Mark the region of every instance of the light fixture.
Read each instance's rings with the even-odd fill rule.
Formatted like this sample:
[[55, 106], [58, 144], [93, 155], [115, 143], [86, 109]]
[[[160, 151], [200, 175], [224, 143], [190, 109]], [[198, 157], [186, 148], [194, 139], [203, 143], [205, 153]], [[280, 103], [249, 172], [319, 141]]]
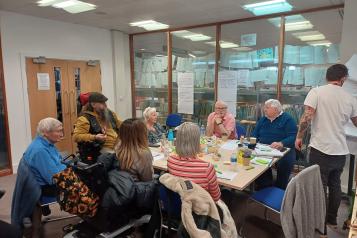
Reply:
[[212, 37], [202, 34], [193, 34], [184, 36], [182, 37], [190, 40], [193, 41], [201, 41], [210, 40]]
[[135, 22], [130, 23], [130, 26], [134, 26], [144, 28], [144, 29], [149, 31], [154, 30], [166, 29], [169, 28], [169, 25], [165, 24], [152, 20], [147, 20], [143, 21]]
[[88, 11], [96, 9], [97, 6], [96, 5], [77, 0], [39, 0], [41, 1], [37, 1], [38, 6], [43, 7], [51, 6], [55, 8], [60, 8], [70, 13], [74, 14]]
[[302, 41], [307, 41], [324, 40], [325, 38], [325, 36], [321, 33], [318, 31], [308, 31], [304, 32], [300, 32], [292, 33], [293, 36], [301, 40]]
[[326, 40], [321, 40], [319, 41], [313, 41], [305, 42], [308, 44], [312, 46], [330, 46], [332, 43], [330, 41]]
[[233, 50], [240, 51], [252, 51], [253, 49], [249, 47], [238, 47], [236, 48], [232, 48]]
[[189, 56], [193, 58], [197, 58], [196, 57], [194, 54], [190, 53], [188, 53]]
[[[291, 16], [286, 16], [285, 19], [285, 31], [294, 31], [311, 29], [314, 27], [313, 26], [310, 21], [306, 20], [302, 15], [293, 15]], [[282, 26], [281, 25], [281, 18], [279, 17], [275, 17], [277, 18], [272, 18], [267, 20], [275, 26], [278, 27]]]
[[[224, 41], [220, 41], [220, 47], [223, 48], [234, 48], [239, 47], [239, 45], [235, 43], [231, 42]], [[205, 43], [213, 46], [216, 46], [216, 42], [214, 41], [210, 41], [212, 42], [207, 42]]]
[[182, 37], [188, 36], [194, 34], [193, 32], [185, 30], [180, 30], [182, 31], [175, 31], [171, 33], [174, 35], [174, 36], [184, 38]]
[[276, 13], [289, 11], [293, 8], [290, 4], [285, 1], [287, 0], [270, 0], [272, 1], [267, 1], [250, 4], [244, 5], [243, 8], [251, 12], [255, 15], [260, 16], [258, 15], [263, 15]]

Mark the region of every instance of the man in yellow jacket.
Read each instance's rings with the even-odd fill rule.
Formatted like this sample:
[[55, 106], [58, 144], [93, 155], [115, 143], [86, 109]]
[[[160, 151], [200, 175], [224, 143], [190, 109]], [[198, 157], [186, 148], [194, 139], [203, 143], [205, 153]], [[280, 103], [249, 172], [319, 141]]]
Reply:
[[114, 153], [114, 148], [118, 135], [118, 131], [121, 121], [115, 113], [107, 108], [106, 101], [109, 99], [99, 92], [91, 92], [89, 96], [89, 101], [83, 108], [81, 113], [77, 120], [73, 134], [74, 141], [78, 143], [78, 148], [82, 159], [87, 160], [94, 160], [102, 153]]

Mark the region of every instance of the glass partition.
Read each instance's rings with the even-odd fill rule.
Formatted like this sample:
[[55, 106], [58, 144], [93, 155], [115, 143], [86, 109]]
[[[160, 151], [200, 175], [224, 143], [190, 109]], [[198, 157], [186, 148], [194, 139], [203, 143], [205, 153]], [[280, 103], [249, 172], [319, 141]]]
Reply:
[[[196, 28], [172, 32], [172, 49], [173, 75], [173, 111], [182, 114], [185, 121], [193, 121], [199, 124], [205, 124], [209, 113], [213, 111], [214, 98], [215, 55], [216, 33], [216, 26], [210, 27]], [[180, 84], [180, 80], [185, 80], [191, 81], [191, 90], [193, 85], [193, 91], [185, 88], [185, 84]]]
[[[326, 84], [325, 76], [327, 68], [332, 65], [340, 62], [340, 47], [342, 27], [343, 20], [342, 16], [338, 10], [325, 11], [289, 16], [285, 17], [285, 40], [283, 70], [282, 95], [281, 100], [284, 105], [284, 110], [288, 112], [298, 121], [303, 112], [303, 102], [309, 90], [314, 87]], [[277, 22], [273, 20], [272, 24], [277, 26]]]
[[[236, 119], [240, 121], [243, 120], [255, 121], [262, 115], [261, 103], [268, 99], [277, 97], [278, 61], [278, 48], [280, 28], [274, 26], [270, 23], [270, 19], [260, 20], [222, 25], [220, 46], [221, 48], [221, 55], [220, 59], [218, 85], [223, 85], [218, 87], [218, 98], [226, 98], [226, 90], [223, 81], [227, 81], [227, 78], [231, 78], [233, 87], [228, 90], [234, 97], [228, 102], [232, 113], [236, 115]], [[221, 89], [223, 93], [220, 93]]]
[[168, 89], [167, 66], [167, 41], [166, 33], [155, 33], [151, 34], [139, 35], [133, 37], [135, 82], [135, 101], [136, 117], [142, 117], [143, 110], [148, 106], [156, 108], [158, 113], [158, 119], [161, 124], [165, 124], [165, 120], [168, 113]]

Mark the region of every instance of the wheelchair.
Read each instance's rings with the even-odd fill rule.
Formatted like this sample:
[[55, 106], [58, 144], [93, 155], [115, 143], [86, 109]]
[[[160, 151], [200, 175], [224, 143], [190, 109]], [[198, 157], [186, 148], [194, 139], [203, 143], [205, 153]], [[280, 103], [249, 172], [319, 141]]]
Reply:
[[[138, 202], [136, 202], [138, 194], [135, 194], [135, 199], [124, 206], [120, 207], [110, 207], [110, 208], [102, 206], [102, 198], [106, 196], [106, 192], [113, 187], [110, 183], [110, 170], [117, 169], [118, 164], [115, 155], [107, 154], [98, 158], [97, 162], [90, 164], [83, 163], [78, 156], [74, 155], [68, 156], [62, 160], [66, 165], [72, 167], [73, 170], [88, 187], [92, 191], [96, 193], [100, 199], [100, 203], [99, 208], [95, 216], [91, 218], [83, 218], [78, 224], [68, 225], [62, 229], [65, 234], [64, 238], [79, 237], [84, 237], [88, 238], [93, 237], [99, 237], [106, 238], [119, 237], [134, 228], [146, 224], [150, 226], [151, 217], [153, 210], [153, 205], [148, 206], [147, 208], [137, 207]], [[154, 185], [149, 185], [154, 188], [153, 194], [151, 199], [153, 204], [157, 203], [157, 189], [154, 180]], [[155, 233], [155, 229], [151, 229], [148, 233]], [[139, 187], [144, 182], [137, 182]], [[152, 237], [155, 235], [153, 234], [148, 236]]]

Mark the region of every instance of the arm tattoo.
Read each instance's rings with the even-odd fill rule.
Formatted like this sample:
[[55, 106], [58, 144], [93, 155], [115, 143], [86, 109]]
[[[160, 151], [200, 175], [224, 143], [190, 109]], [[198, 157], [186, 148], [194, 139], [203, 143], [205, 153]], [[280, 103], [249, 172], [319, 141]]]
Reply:
[[357, 127], [357, 117], [352, 117], [351, 120], [356, 127]]
[[299, 128], [297, 136], [297, 138], [301, 139], [304, 135], [310, 124], [313, 118], [315, 113], [315, 109], [309, 106], [305, 106], [304, 114], [302, 116], [300, 120]]

